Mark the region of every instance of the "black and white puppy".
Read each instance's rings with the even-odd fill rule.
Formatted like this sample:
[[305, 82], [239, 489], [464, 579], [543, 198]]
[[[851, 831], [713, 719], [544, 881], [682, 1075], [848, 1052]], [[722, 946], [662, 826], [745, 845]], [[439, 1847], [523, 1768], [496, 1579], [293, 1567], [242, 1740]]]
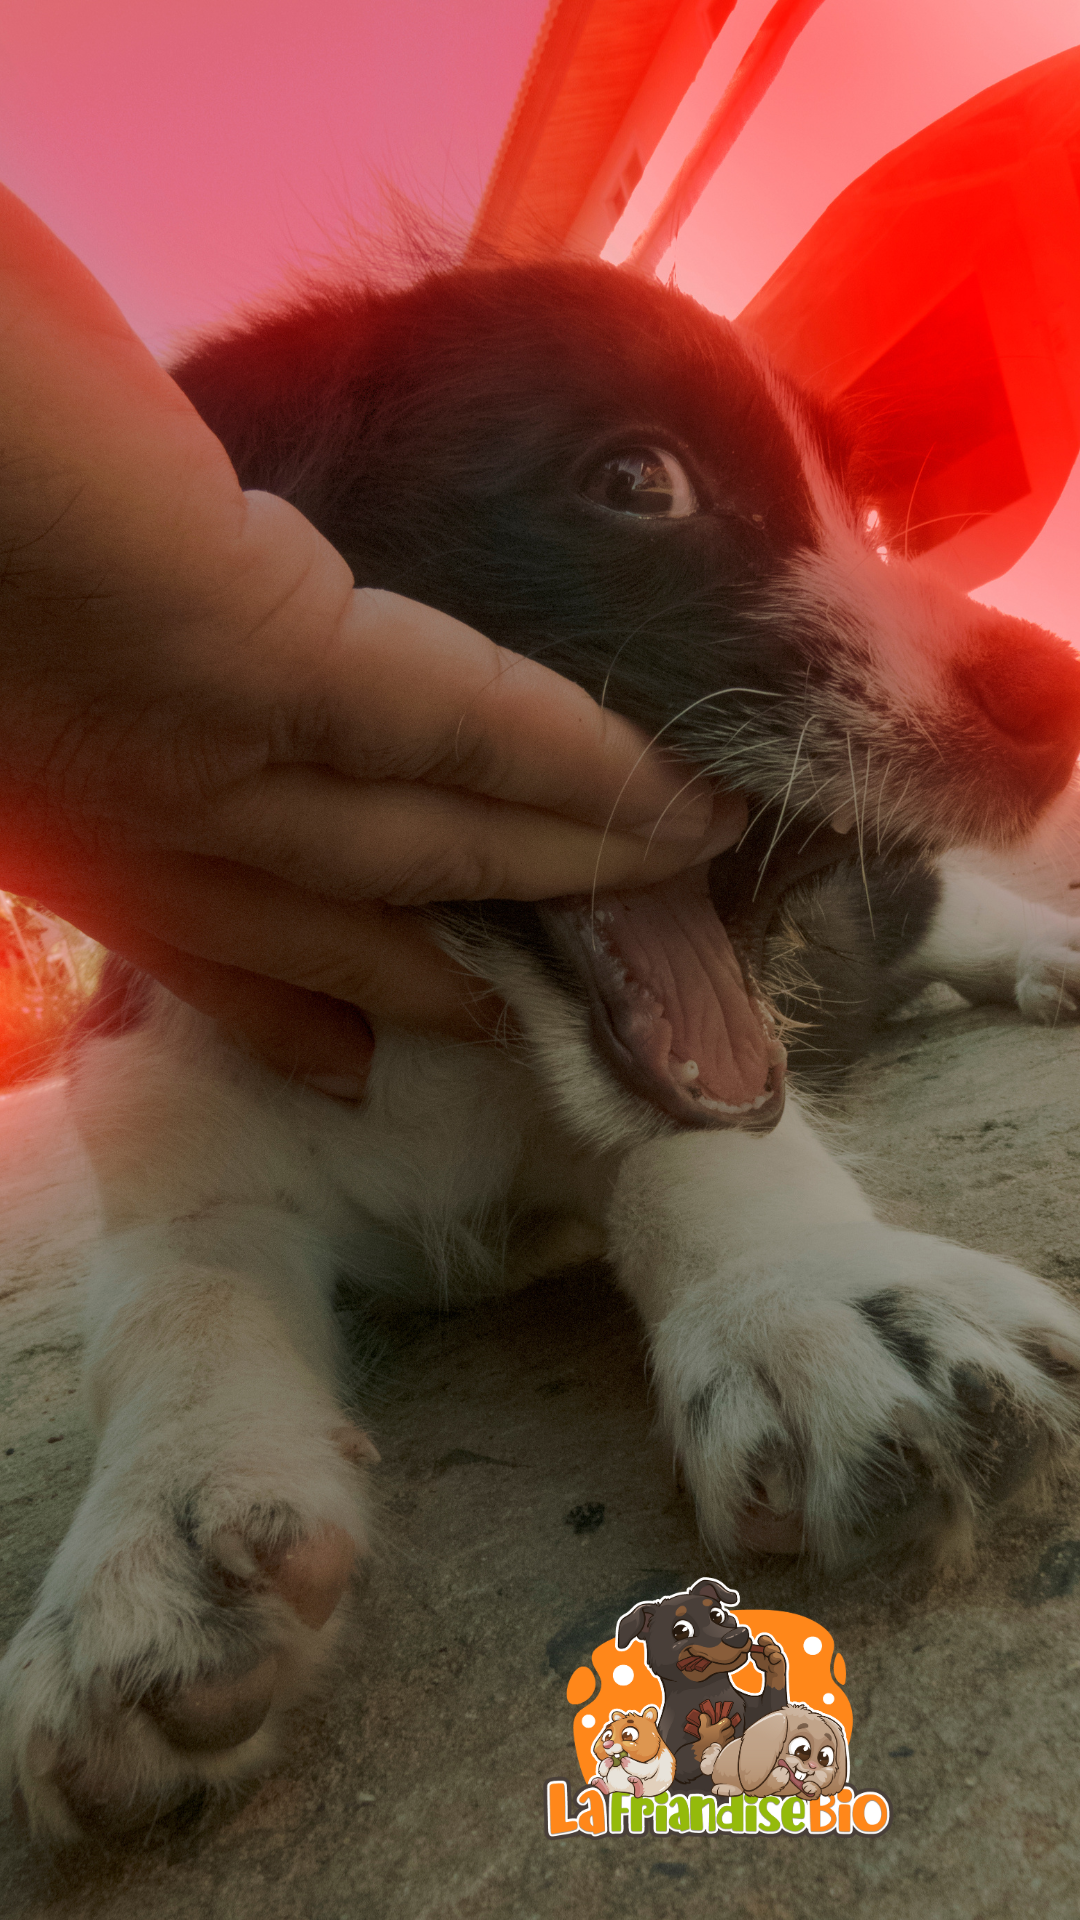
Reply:
[[740, 849], [654, 890], [543, 904], [452, 908], [435, 916], [438, 935], [506, 996], [522, 1035], [500, 1050], [380, 1031], [369, 1092], [357, 1110], [276, 1078], [164, 990], [109, 972], [72, 1073], [78, 1121], [101, 1182], [107, 1229], [92, 1258], [87, 1368], [100, 1445], [92, 1483], [1, 1674], [5, 1747], [35, 1827], [58, 1836], [138, 1822], [196, 1789], [263, 1769], [333, 1641], [351, 1560], [364, 1541], [366, 1440], [343, 1414], [330, 1298], [342, 1267], [373, 1291], [425, 1304], [509, 1287], [603, 1249], [648, 1330], [657, 1401], [712, 1543], [805, 1551], [828, 1565], [963, 1525], [1054, 1457], [1075, 1426], [1080, 1319], [1048, 1285], [993, 1258], [884, 1224], [785, 1088], [784, 1035], [795, 1073], [834, 1072], [860, 1048], [875, 1018], [932, 979], [1039, 1019], [1075, 1014], [1080, 993], [1080, 924], [932, 863], [943, 849], [1017, 841], [1068, 782], [1080, 745], [1080, 663], [1060, 640], [968, 601], [921, 564], [878, 555], [845, 434], [730, 326], [672, 291], [591, 263], [436, 272], [407, 291], [331, 293], [197, 347], [176, 376], [229, 451], [244, 484], [288, 495], [337, 546], [359, 580], [428, 602], [578, 681], [727, 788], [746, 791], [754, 823]]

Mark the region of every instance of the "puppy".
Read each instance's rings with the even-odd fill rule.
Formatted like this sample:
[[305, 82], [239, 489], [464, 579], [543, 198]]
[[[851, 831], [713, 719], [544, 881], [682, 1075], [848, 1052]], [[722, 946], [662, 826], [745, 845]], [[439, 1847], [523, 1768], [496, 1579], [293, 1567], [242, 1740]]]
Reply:
[[658, 1709], [650, 1704], [641, 1712], [613, 1712], [591, 1749], [598, 1760], [597, 1772], [589, 1783], [599, 1787], [605, 1794], [621, 1790], [639, 1797], [665, 1791], [671, 1786], [675, 1772], [675, 1758], [661, 1738], [658, 1729]]
[[568, 1241], [603, 1249], [645, 1325], [659, 1410], [711, 1543], [797, 1550], [835, 1567], [886, 1547], [962, 1536], [976, 1515], [1047, 1467], [1075, 1429], [1080, 1320], [1051, 1287], [1000, 1260], [884, 1224], [810, 1123], [797, 1089], [854, 1057], [879, 1015], [932, 979], [1038, 1019], [1073, 1017], [1080, 987], [1078, 924], [934, 864], [945, 848], [1004, 845], [1026, 834], [1069, 779], [1080, 745], [1080, 665], [1063, 642], [957, 594], [869, 523], [856, 442], [733, 328], [673, 291], [592, 262], [436, 271], [406, 291], [335, 290], [196, 346], [175, 372], [250, 486], [284, 493], [339, 547], [360, 582], [416, 596], [572, 677], [685, 759], [688, 775], [747, 793], [754, 823], [739, 849], [660, 888], [529, 905], [496, 901], [431, 911], [432, 933], [513, 1007], [516, 1036], [501, 1048], [457, 1045], [381, 1028], [367, 1098], [352, 1110], [248, 1060], [214, 1024], [114, 961], [81, 1032], [72, 1074], [73, 1108], [100, 1182], [106, 1229], [91, 1258], [86, 1384], [100, 1443], [92, 1484], [0, 1672], [4, 1750], [36, 1831], [72, 1837], [89, 1825], [134, 1826], [194, 1791], [264, 1770], [333, 1646], [352, 1557], [364, 1548], [368, 1443], [342, 1416], [332, 1294], [341, 1271], [399, 1302], [435, 1303], [514, 1286], [565, 1260]]
[[700, 1767], [719, 1791], [811, 1799], [838, 1791], [848, 1780], [848, 1751], [843, 1727], [830, 1717], [795, 1703], [762, 1718], [740, 1738], [729, 1739], [726, 1744], [711, 1742], [702, 1753]]

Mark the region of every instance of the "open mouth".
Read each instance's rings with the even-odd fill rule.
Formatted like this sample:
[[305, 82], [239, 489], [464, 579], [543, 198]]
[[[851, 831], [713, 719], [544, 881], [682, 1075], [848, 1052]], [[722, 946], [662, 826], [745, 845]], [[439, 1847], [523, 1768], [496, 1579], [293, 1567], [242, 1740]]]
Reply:
[[816, 828], [797, 850], [767, 859], [773, 825], [765, 815], [739, 845], [706, 864], [651, 887], [564, 899], [541, 910], [548, 930], [587, 988], [595, 1039], [624, 1085], [685, 1127], [772, 1130], [783, 1112], [786, 1057], [775, 1017], [758, 982], [766, 933], [782, 896], [792, 885], [850, 856], [850, 842], [827, 825]]
[[688, 1647], [678, 1656], [676, 1664], [680, 1672], [686, 1675], [707, 1673], [716, 1666], [723, 1667], [725, 1663], [693, 1651]]
[[800, 1797], [807, 1797], [807, 1790], [805, 1784], [808, 1778], [807, 1773], [786, 1760], [781, 1759], [780, 1766], [787, 1772], [790, 1785]]
[[688, 1643], [682, 1647], [675, 1661], [680, 1672], [685, 1675], [701, 1674], [715, 1670], [730, 1671], [742, 1664], [755, 1643], [748, 1630], [742, 1629], [733, 1638], [719, 1645], [707, 1648]]

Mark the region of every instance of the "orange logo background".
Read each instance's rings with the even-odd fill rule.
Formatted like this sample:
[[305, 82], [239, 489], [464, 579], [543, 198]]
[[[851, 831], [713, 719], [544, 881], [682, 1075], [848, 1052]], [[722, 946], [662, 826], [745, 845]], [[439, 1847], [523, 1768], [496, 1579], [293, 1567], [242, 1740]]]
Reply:
[[[645, 1643], [636, 1639], [623, 1651], [612, 1637], [594, 1649], [591, 1667], [581, 1665], [573, 1673], [567, 1686], [567, 1702], [579, 1708], [574, 1720], [575, 1749], [585, 1782], [597, 1771], [592, 1745], [613, 1710], [639, 1711], [648, 1705], [662, 1706], [663, 1685], [645, 1664]], [[758, 1639], [763, 1631], [775, 1638], [788, 1658], [788, 1698], [830, 1715], [842, 1725], [850, 1744], [853, 1713], [844, 1691], [846, 1665], [827, 1630], [806, 1616], [780, 1611], [738, 1608], [734, 1616]], [[716, 1681], [711, 1697], [731, 1697], [736, 1685], [745, 1694], [761, 1692], [764, 1682], [760, 1671], [749, 1658], [742, 1667]]]

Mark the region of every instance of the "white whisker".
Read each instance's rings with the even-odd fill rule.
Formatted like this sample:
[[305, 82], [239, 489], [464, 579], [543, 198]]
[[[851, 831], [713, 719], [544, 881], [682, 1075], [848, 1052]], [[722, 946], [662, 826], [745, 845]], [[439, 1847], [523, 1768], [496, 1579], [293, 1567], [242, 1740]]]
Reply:
[[851, 774], [852, 789], [856, 818], [855, 822], [859, 853], [860, 866], [865, 896], [867, 903], [872, 938], [876, 938], [865, 864], [862, 821], [859, 815], [858, 798], [851, 744], [850, 733], [846, 734], [848, 757]]
[[716, 700], [738, 694], [777, 699], [783, 696], [763, 690], [743, 687], [717, 689], [689, 703], [678, 713], [669, 718], [654, 734], [642, 750], [623, 783], [610, 812], [603, 831], [595, 865], [590, 895], [590, 919], [594, 918], [599, 871], [605, 844], [620, 804], [635, 773], [649, 752], [669, 729], [697, 708]]
[[798, 770], [802, 747], [806, 734], [812, 722], [812, 716], [805, 721], [797, 742], [790, 776], [782, 798], [779, 816], [772, 838], [760, 866], [752, 898], [756, 898], [767, 868], [770, 857], [783, 829], [784, 816]]

